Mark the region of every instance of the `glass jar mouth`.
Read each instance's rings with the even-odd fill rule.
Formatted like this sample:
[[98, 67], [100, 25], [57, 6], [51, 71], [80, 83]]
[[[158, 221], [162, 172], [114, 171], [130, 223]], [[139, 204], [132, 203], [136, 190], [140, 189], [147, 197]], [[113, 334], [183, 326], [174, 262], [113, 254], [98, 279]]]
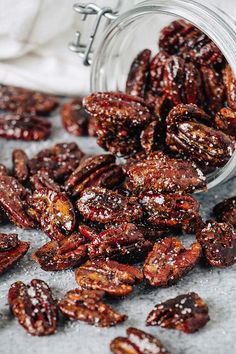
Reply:
[[[104, 61], [111, 48], [108, 44], [112, 42], [115, 44], [115, 40], [118, 34], [125, 29], [136, 20], [143, 16], [150, 14], [168, 15], [172, 17], [185, 19], [190, 22], [201, 30], [211, 38], [219, 48], [225, 57], [236, 77], [236, 24], [229, 16], [219, 9], [213, 6], [206, 5], [190, 0], [159, 0], [147, 0], [140, 3], [130, 10], [121, 14], [115, 21], [110, 24], [102, 37], [98, 46], [94, 54], [94, 58], [91, 69], [91, 91], [107, 91], [106, 83], [104, 79], [106, 74], [104, 71]], [[236, 148], [231, 158], [223, 167], [219, 168], [213, 173], [207, 177], [208, 189], [212, 188], [226, 180], [231, 176], [233, 171], [236, 167]]]

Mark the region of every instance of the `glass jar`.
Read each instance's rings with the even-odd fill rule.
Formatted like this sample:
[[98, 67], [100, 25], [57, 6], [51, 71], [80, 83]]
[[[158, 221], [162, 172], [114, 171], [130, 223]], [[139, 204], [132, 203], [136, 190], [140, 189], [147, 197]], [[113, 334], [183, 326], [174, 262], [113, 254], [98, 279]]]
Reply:
[[[135, 5], [129, 2], [130, 9], [114, 17], [100, 37], [93, 54], [91, 70], [91, 91], [124, 91], [127, 77], [131, 63], [138, 52], [146, 48], [151, 49], [155, 54], [158, 49], [158, 35], [163, 27], [176, 19], [182, 18], [190, 22], [208, 35], [216, 44], [222, 52], [236, 75], [236, 24], [232, 18], [221, 10], [208, 4], [206, 5], [198, 1], [186, 0], [147, 0]], [[209, 189], [227, 180], [231, 177], [236, 174], [236, 149], [233, 155], [225, 166], [217, 170], [208, 177], [208, 187]]]

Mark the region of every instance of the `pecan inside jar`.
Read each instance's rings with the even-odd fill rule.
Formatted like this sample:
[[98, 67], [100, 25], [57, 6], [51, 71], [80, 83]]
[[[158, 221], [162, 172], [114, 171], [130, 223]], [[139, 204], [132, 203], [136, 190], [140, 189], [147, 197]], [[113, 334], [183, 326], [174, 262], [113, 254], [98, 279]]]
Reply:
[[110, 305], [104, 303], [102, 300], [104, 292], [95, 290], [82, 290], [76, 289], [70, 291], [66, 293], [64, 299], [60, 301], [58, 306], [63, 314], [68, 317], [72, 319], [84, 321], [89, 324], [101, 327], [110, 327], [125, 321], [128, 317], [126, 315], [120, 314], [113, 309]]
[[112, 222], [131, 222], [135, 220], [140, 219], [142, 215], [142, 210], [141, 206], [137, 203], [137, 198], [133, 197], [125, 197], [117, 193], [104, 188], [96, 187], [92, 187], [86, 189], [82, 194], [80, 199], [77, 200], [76, 205], [79, 211], [85, 219], [98, 222], [104, 224]]
[[210, 319], [208, 313], [208, 306], [196, 293], [192, 292], [186, 294], [180, 295], [175, 298], [168, 300], [156, 305], [152, 311], [149, 314], [145, 323], [149, 326], [153, 326], [157, 325], [163, 328], [174, 329], [188, 333], [192, 333], [198, 330], [204, 326]]
[[13, 283], [10, 288], [8, 294], [8, 301], [11, 309], [14, 315], [18, 320], [20, 324], [29, 334], [37, 336], [49, 335], [55, 332], [57, 324], [57, 309], [56, 302], [52, 295], [50, 288], [43, 280], [33, 279], [28, 286], [20, 281]]
[[216, 217], [217, 221], [222, 222], [228, 223], [234, 226], [235, 228], [236, 224], [236, 197], [230, 197], [232, 198], [227, 198], [221, 202], [214, 206], [213, 211], [214, 216]]
[[112, 353], [119, 354], [170, 354], [164, 347], [159, 339], [147, 333], [136, 328], [131, 327], [126, 330], [127, 334], [127, 337], [115, 337], [110, 344], [110, 348]]
[[167, 286], [171, 285], [175, 283], [186, 274], [195, 266], [199, 259], [201, 255], [201, 248], [200, 244], [196, 242], [192, 244], [190, 248], [186, 249], [180, 241], [177, 238], [173, 237], [171, 238], [165, 238], [154, 245], [153, 250], [149, 254], [145, 262], [144, 267], [144, 275], [150, 285], [155, 286]]
[[82, 288], [87, 289], [100, 290], [104, 291], [108, 294], [114, 296], [118, 296], [118, 297], [127, 295], [131, 293], [133, 289], [134, 284], [143, 280], [143, 275], [141, 271], [136, 267], [119, 263], [115, 261], [107, 260], [95, 260], [93, 261], [87, 261], [86, 263], [76, 270], [75, 275], [76, 281]]
[[215, 122], [218, 128], [223, 131], [227, 134], [231, 135], [234, 137], [236, 137], [236, 111], [233, 110], [229, 108], [225, 107], [226, 108], [223, 108], [216, 114], [215, 118]]
[[229, 107], [235, 111], [236, 111], [236, 79], [233, 74], [231, 67], [228, 65], [226, 65], [226, 66], [223, 73], [224, 82], [226, 87], [227, 95], [227, 102]]
[[202, 230], [197, 233], [197, 241], [202, 245], [203, 252], [208, 264], [212, 266], [219, 267], [226, 267], [231, 265], [236, 262], [236, 235], [232, 225], [224, 223], [219, 223], [210, 220], [206, 222], [206, 226]]

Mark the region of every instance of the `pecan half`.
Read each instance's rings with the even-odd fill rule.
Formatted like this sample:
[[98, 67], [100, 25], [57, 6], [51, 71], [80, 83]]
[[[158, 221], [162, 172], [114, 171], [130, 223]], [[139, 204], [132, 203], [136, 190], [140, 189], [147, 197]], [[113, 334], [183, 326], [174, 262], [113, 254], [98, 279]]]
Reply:
[[18, 320], [20, 324], [29, 334], [39, 336], [45, 335], [49, 335], [55, 332], [57, 323], [57, 308], [56, 303], [52, 295], [51, 291], [49, 287], [43, 280], [33, 279], [28, 286], [20, 281], [13, 283], [10, 288], [8, 294], [8, 301], [11, 309], [14, 315]]
[[151, 90], [152, 93], [156, 95], [162, 95], [163, 93], [163, 81], [164, 69], [166, 62], [169, 57], [169, 54], [164, 51], [161, 51], [155, 55], [151, 61], [150, 66], [150, 73], [149, 86]]
[[111, 188], [118, 185], [122, 182], [123, 178], [123, 172], [121, 167], [115, 164], [115, 156], [109, 154], [104, 155], [97, 155], [90, 157], [86, 159], [80, 164], [66, 181], [65, 184], [66, 191], [70, 193], [74, 197], [80, 195], [86, 188], [91, 187], [98, 186], [100, 187]]
[[202, 190], [206, 189], [206, 183], [205, 178], [200, 170], [195, 167], [193, 163], [186, 161], [170, 158], [163, 154], [151, 155], [148, 159], [135, 162], [126, 167], [126, 172], [128, 179], [126, 186], [131, 191], [136, 194], [147, 191], [151, 191], [159, 193], [176, 193], [174, 192], [183, 193], [190, 193], [197, 190]]
[[207, 115], [195, 105], [190, 104], [188, 105], [179, 105], [172, 109], [167, 118], [167, 135], [166, 142], [170, 149], [175, 152], [180, 153], [180, 152], [201, 166], [207, 166], [211, 168], [219, 167], [225, 165], [232, 155], [235, 148], [235, 143], [233, 139], [224, 133], [211, 127], [209, 127], [199, 122], [199, 120], [207, 120]]
[[149, 49], [145, 49], [139, 53], [135, 58], [132, 63], [129, 71], [127, 80], [126, 85], [126, 93], [132, 95], [140, 97], [144, 97], [147, 86], [147, 82], [149, 77], [149, 68], [150, 62], [151, 52]]
[[1, 164], [0, 165], [0, 177], [3, 176], [7, 176], [8, 175], [8, 171], [5, 165]]
[[28, 203], [29, 193], [14, 177], [6, 176], [1, 176], [0, 181], [0, 205], [12, 223], [21, 228], [35, 228], [35, 223], [32, 218], [28, 215], [29, 204]]
[[30, 182], [32, 191], [33, 190], [38, 190], [43, 188], [47, 188], [53, 190], [57, 192], [60, 192], [61, 190], [60, 186], [56, 183], [52, 177], [53, 174], [50, 171], [50, 174], [47, 170], [41, 169], [43, 170], [39, 170], [37, 173], [30, 177]]
[[76, 289], [70, 291], [66, 293], [64, 299], [60, 301], [58, 305], [62, 313], [67, 317], [72, 319], [84, 321], [89, 324], [101, 327], [109, 327], [114, 326], [126, 320], [127, 316], [119, 313], [115, 311], [112, 307], [104, 303], [102, 299], [104, 292], [95, 290], [82, 290]]
[[19, 240], [17, 235], [15, 234], [10, 234], [8, 235], [4, 234], [0, 234], [0, 274], [2, 274], [5, 272], [21, 259], [25, 255], [29, 248], [29, 244], [28, 242], [24, 242]]
[[59, 102], [57, 98], [46, 94], [26, 89], [12, 86], [1, 86], [0, 91], [0, 109], [3, 110], [20, 113], [38, 113], [36, 114], [46, 115], [56, 108], [58, 106]]
[[182, 82], [184, 81], [185, 63], [183, 59], [177, 56], [171, 56], [166, 62], [164, 67], [163, 78], [163, 87], [165, 94], [169, 100], [170, 99], [175, 105], [182, 103]]
[[51, 133], [51, 123], [37, 116], [31, 116], [33, 115], [22, 113], [24, 114], [9, 114], [0, 116], [0, 137], [8, 139], [12, 139], [30, 141], [38, 141], [47, 139]]
[[227, 65], [224, 70], [223, 73], [224, 82], [226, 87], [227, 97], [227, 102], [229, 107], [235, 111], [236, 111], [236, 79], [233, 74], [231, 67], [228, 65]]
[[159, 149], [162, 149], [165, 139], [165, 123], [160, 120], [157, 120], [153, 121], [146, 127], [141, 136], [141, 145], [144, 150], [148, 154], [153, 151], [155, 151]]
[[236, 224], [236, 197], [232, 197], [226, 199], [214, 206], [213, 211], [214, 216], [216, 217], [217, 221], [228, 223], [234, 226], [235, 228]]
[[137, 203], [137, 198], [133, 197], [126, 197], [121, 195], [116, 192], [111, 191], [107, 189], [98, 187], [94, 187], [90, 188], [87, 188], [82, 194], [81, 198], [77, 200], [76, 205], [79, 211], [85, 219], [98, 222], [104, 224], [112, 222], [131, 222], [135, 220], [140, 219], [142, 215], [142, 210], [141, 206]]
[[235, 137], [236, 137], [236, 113], [234, 110], [224, 107], [226, 108], [222, 108], [216, 115], [215, 118], [215, 122], [218, 128], [223, 131], [227, 134], [231, 135]]
[[132, 292], [134, 284], [143, 280], [143, 275], [141, 271], [137, 268], [133, 266], [127, 265], [122, 264], [115, 261], [109, 260], [95, 260], [93, 261], [87, 261], [86, 263], [76, 270], [75, 275], [76, 281], [81, 287], [86, 289], [101, 290], [113, 296], [123, 296], [127, 295]]
[[88, 247], [88, 255], [90, 259], [102, 258], [106, 258], [118, 260], [124, 262], [130, 261], [135, 262], [145, 257], [150, 249], [152, 248], [152, 243], [144, 239], [143, 234], [134, 224], [124, 223], [116, 227], [111, 227], [97, 235], [91, 242]]
[[198, 227], [201, 222], [201, 218], [199, 212], [200, 205], [198, 201], [189, 195], [169, 194], [164, 194], [149, 192], [147, 192], [140, 195], [140, 202], [143, 207], [144, 211], [144, 219], [148, 224], [156, 226], [161, 229], [178, 229], [183, 230], [187, 232], [192, 232]]
[[77, 136], [87, 136], [88, 134], [88, 124], [90, 115], [86, 111], [82, 106], [82, 101], [77, 98], [65, 103], [62, 107], [61, 111], [62, 121], [64, 128], [71, 134]]
[[143, 129], [151, 120], [151, 113], [146, 103], [141, 98], [122, 93], [110, 92], [94, 93], [86, 97], [83, 101], [84, 106], [96, 119], [96, 126], [98, 138], [97, 143], [103, 148], [110, 151], [112, 153], [127, 156], [134, 153], [136, 151], [140, 150], [140, 135]]
[[86, 241], [87, 239], [90, 243], [96, 236], [97, 238], [98, 233], [92, 228], [89, 226], [85, 224], [80, 224], [78, 230], [79, 228], [79, 232], [85, 237]]
[[208, 307], [206, 303], [196, 293], [192, 292], [190, 293], [184, 294], [168, 300], [156, 305], [152, 311], [151, 311], [146, 320], [146, 324], [149, 326], [153, 326], [157, 325], [163, 328], [174, 329], [188, 333], [192, 333], [197, 331], [204, 326], [210, 319], [208, 313]]
[[116, 354], [170, 354], [164, 347], [159, 339], [147, 333], [136, 328], [131, 327], [126, 330], [127, 334], [127, 337], [117, 337], [111, 341], [110, 346], [111, 351]]
[[198, 261], [201, 255], [201, 248], [200, 244], [196, 242], [191, 245], [190, 249], [186, 249], [180, 241], [177, 238], [174, 237], [170, 238], [165, 238], [155, 244], [153, 250], [149, 254], [145, 262], [144, 267], [144, 275], [148, 282], [153, 286], [167, 286], [171, 285], [175, 283], [192, 269]]
[[53, 176], [56, 181], [64, 181], [75, 169], [79, 164], [84, 154], [79, 148], [76, 143], [61, 143], [55, 145], [51, 148], [45, 149], [36, 154], [33, 158], [29, 160], [29, 169], [31, 174], [36, 174], [39, 170], [43, 169]]
[[19, 180], [19, 182], [23, 183], [26, 181], [27, 181], [29, 175], [28, 166], [28, 157], [26, 153], [22, 150], [20, 149], [16, 149], [12, 151], [13, 170], [13, 174], [15, 178]]
[[38, 263], [43, 270], [48, 271], [52, 271], [63, 270], [68, 269], [80, 264], [86, 260], [87, 252], [87, 246], [85, 243], [86, 241], [84, 237], [78, 234], [74, 233], [68, 237], [63, 239], [59, 241], [51, 241], [47, 243], [41, 247], [32, 255], [32, 259]]
[[198, 232], [196, 236], [198, 241], [202, 246], [203, 252], [208, 264], [212, 266], [219, 267], [226, 267], [231, 265], [236, 262], [236, 235], [232, 225], [224, 223], [219, 223], [210, 220], [206, 222], [206, 226], [202, 230]]
[[44, 189], [35, 190], [32, 196], [31, 201], [31, 206], [27, 213], [33, 217], [37, 220], [40, 225], [42, 230], [53, 240], [61, 240], [73, 231], [75, 226], [75, 213], [72, 204], [66, 194], [62, 192], [58, 192], [47, 188], [42, 188]]

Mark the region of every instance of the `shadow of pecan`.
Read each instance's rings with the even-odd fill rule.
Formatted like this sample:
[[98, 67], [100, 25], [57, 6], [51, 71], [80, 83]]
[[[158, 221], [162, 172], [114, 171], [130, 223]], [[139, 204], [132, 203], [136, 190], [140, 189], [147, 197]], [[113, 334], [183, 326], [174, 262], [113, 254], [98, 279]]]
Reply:
[[133, 327], [129, 327], [126, 331], [128, 337], [117, 337], [111, 341], [110, 346], [111, 352], [117, 354], [171, 354], [164, 347], [159, 339], [145, 332]]
[[200, 244], [196, 242], [192, 244], [190, 248], [186, 249], [180, 241], [174, 237], [169, 238], [165, 238], [154, 245], [153, 250], [149, 254], [144, 264], [144, 276], [150, 285], [155, 286], [167, 286], [171, 285], [175, 283], [186, 274], [195, 266], [199, 259], [201, 255], [201, 248]]
[[18, 181], [22, 183], [26, 182], [29, 176], [28, 165], [28, 157], [24, 150], [19, 149], [15, 149], [12, 153], [13, 171], [13, 175]]
[[233, 226], [229, 224], [225, 223], [218, 223], [214, 221], [211, 220], [207, 221], [205, 226], [202, 230], [198, 232], [196, 236], [198, 241], [202, 245], [203, 253], [208, 264], [215, 267], [226, 267], [231, 265], [236, 262], [236, 235]]
[[113, 309], [110, 305], [105, 304], [102, 300], [104, 293], [105, 292], [93, 290], [82, 290], [76, 289], [70, 291], [66, 293], [64, 299], [60, 301], [58, 305], [62, 313], [67, 317], [72, 319], [84, 321], [89, 324], [101, 327], [111, 327], [123, 322], [127, 319], [127, 315], [120, 314]]
[[141, 271], [136, 267], [129, 265], [122, 264], [115, 261], [109, 260], [94, 260], [92, 261], [88, 261], [83, 265], [78, 268], [75, 273], [75, 277], [76, 281], [82, 288], [87, 289], [100, 290], [104, 291], [108, 294], [114, 296], [118, 296], [118, 297], [127, 295], [131, 293], [133, 289], [134, 284], [143, 280], [143, 275]]
[[86, 239], [82, 236], [78, 234], [74, 233], [68, 237], [63, 239], [59, 241], [51, 241], [45, 244], [37, 250], [36, 250], [32, 256], [32, 259], [38, 263], [43, 270], [48, 271], [55, 271], [69, 269], [79, 265], [87, 259], [87, 248]]
[[10, 288], [8, 294], [8, 303], [14, 315], [18, 320], [20, 324], [29, 334], [37, 336], [49, 335], [55, 332], [57, 323], [57, 306], [49, 287], [43, 280], [33, 279], [28, 286], [20, 281], [13, 283]]
[[174, 329], [188, 333], [192, 333], [197, 331], [204, 326], [210, 319], [208, 313], [208, 306], [196, 293], [192, 292], [190, 293], [184, 294], [168, 300], [156, 305], [152, 311], [149, 314], [146, 320], [146, 324], [149, 326], [159, 326], [163, 328]]

